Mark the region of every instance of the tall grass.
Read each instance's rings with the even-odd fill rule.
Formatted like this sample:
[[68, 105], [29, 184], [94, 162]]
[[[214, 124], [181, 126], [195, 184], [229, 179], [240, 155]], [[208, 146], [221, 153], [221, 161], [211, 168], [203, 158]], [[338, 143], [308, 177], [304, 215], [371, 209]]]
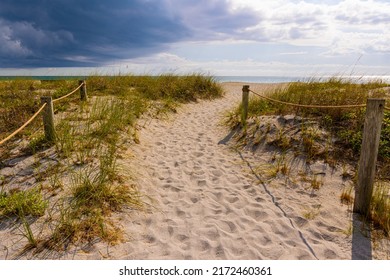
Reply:
[[[372, 82], [364, 84], [357, 84], [350, 81], [339, 78], [330, 78], [332, 79], [321, 81], [311, 80], [307, 82], [301, 82], [291, 83], [286, 87], [280, 88], [263, 94], [278, 100], [291, 103], [310, 105], [342, 105], [349, 104], [354, 105], [361, 104], [365, 104], [368, 97], [379, 98], [387, 98], [385, 90], [380, 89], [389, 85], [381, 82]], [[356, 158], [359, 155], [362, 138], [362, 131], [364, 123], [365, 112], [365, 108], [349, 108], [345, 109], [335, 108], [300, 108], [268, 101], [252, 95], [248, 108], [248, 118], [254, 118], [261, 115], [268, 114], [275, 114], [279, 115], [292, 114], [296, 114], [306, 117], [316, 117], [322, 126], [332, 132], [335, 137], [339, 140], [340, 147], [351, 149]], [[384, 117], [380, 146], [379, 151], [379, 159], [383, 161], [389, 160], [390, 156], [390, 112], [386, 111]], [[242, 109], [240, 104], [230, 116], [233, 121], [233, 125], [237, 123]]]
[[48, 206], [48, 202], [44, 198], [39, 188], [36, 187], [29, 190], [24, 191], [16, 190], [9, 193], [2, 191], [0, 193], [0, 219], [15, 216], [13, 217], [17, 217], [23, 226], [23, 234], [29, 242], [29, 246], [32, 248], [37, 246], [37, 241], [34, 235], [27, 218], [28, 216], [38, 217], [43, 216]]
[[[294, 114], [315, 120], [337, 140], [333, 144], [338, 152], [332, 155], [333, 160], [349, 160], [356, 163], [360, 153], [365, 114], [365, 107], [344, 109], [334, 108], [300, 108], [282, 104], [270, 102], [266, 100], [252, 95], [248, 107], [248, 118], [256, 118], [262, 115], [281, 115]], [[296, 82], [262, 94], [278, 100], [291, 103], [311, 105], [350, 105], [365, 104], [368, 98], [386, 98], [389, 105], [390, 100], [384, 88], [390, 86], [380, 81], [360, 84], [339, 78], [332, 78], [328, 80], [312, 80], [305, 82]], [[384, 181], [390, 181], [390, 111], [385, 111], [381, 134], [378, 157], [378, 166], [377, 179]], [[388, 234], [389, 230], [389, 189], [380, 185], [375, 188], [371, 206], [371, 220]], [[303, 124], [300, 131], [303, 148], [308, 158], [321, 156], [314, 144], [317, 136]], [[234, 127], [240, 123], [241, 105], [229, 114], [227, 123]], [[276, 146], [284, 151], [290, 149], [293, 142], [285, 137], [279, 137], [275, 139]], [[341, 193], [341, 200], [348, 203], [352, 200], [350, 188]], [[329, 160], [330, 155], [325, 152], [322, 156]], [[252, 128], [246, 128], [253, 134]], [[316, 183], [313, 187], [317, 187]]]
[[[136, 76], [132, 75], [116, 76], [92, 76], [87, 79], [88, 94], [93, 95], [113, 95], [119, 97], [129, 99], [131, 108], [134, 112], [137, 117], [148, 108], [148, 102], [151, 100], [158, 100], [170, 106], [176, 102], [184, 102], [193, 101], [199, 98], [215, 98], [221, 96], [223, 93], [222, 89], [213, 77], [197, 73], [192, 74], [179, 76], [171, 74], [165, 74], [158, 76]], [[73, 90], [78, 84], [76, 80], [58, 81], [38, 81], [22, 79], [20, 80], [4, 81], [0, 81], [0, 139], [4, 138], [12, 131], [18, 128], [39, 108], [40, 102], [40, 97], [49, 95], [55, 98], [59, 97]], [[71, 100], [78, 100], [76, 92], [72, 97], [55, 105], [55, 110], [65, 110]], [[41, 122], [39, 119], [17, 136], [19, 137], [30, 134], [39, 127]]]
[[[22, 79], [24, 80], [0, 81], [0, 139], [3, 139], [9, 132], [13, 131], [22, 125], [25, 121], [29, 119], [34, 112], [39, 108], [41, 96], [50, 95], [55, 98], [74, 89], [77, 85], [77, 81], [42, 81], [28, 80]], [[32, 124], [26, 129], [19, 135], [27, 134], [28, 135], [38, 127], [40, 120]]]
[[370, 214], [371, 212], [371, 219], [375, 225], [384, 230], [384, 233], [388, 236], [390, 236], [390, 187], [388, 183], [379, 181], [375, 185], [370, 207], [371, 209]]
[[[168, 74], [154, 77], [144, 76], [124, 76], [104, 77], [100, 76], [90, 77], [87, 81], [89, 100], [76, 105], [65, 100], [54, 105], [56, 114], [61, 113], [61, 117], [56, 117], [56, 134], [55, 149], [61, 160], [63, 168], [51, 174], [45, 174], [53, 191], [60, 189], [65, 194], [55, 201], [62, 201], [55, 207], [58, 217], [53, 220], [52, 232], [44, 244], [50, 248], [66, 248], [67, 244], [101, 239], [111, 243], [117, 242], [122, 234], [120, 228], [114, 224], [110, 217], [112, 213], [127, 207], [141, 210], [144, 206], [140, 194], [135, 186], [124, 180], [118, 169], [117, 160], [121, 146], [132, 137], [136, 138], [135, 127], [136, 121], [143, 113], [153, 111], [158, 114], [172, 110], [180, 103], [194, 101], [200, 98], [214, 98], [223, 95], [222, 88], [213, 78], [199, 74], [180, 76]], [[55, 98], [62, 96], [77, 86], [77, 81], [59, 81], [47, 82], [25, 81], [0, 82], [0, 102], [4, 106], [1, 112], [0, 140], [9, 131], [19, 126], [40, 105], [39, 97], [43, 95], [51, 95]], [[49, 202], [39, 199], [38, 193], [27, 191], [28, 202], [24, 202], [25, 193], [11, 194], [0, 192], [0, 212], [4, 217], [17, 212], [20, 216], [35, 214], [43, 215]], [[33, 153], [49, 146], [40, 135], [23, 151]], [[26, 230], [25, 235], [31, 245], [36, 246], [36, 241], [26, 219], [21, 219]], [[17, 137], [25, 137], [39, 127], [39, 123]], [[71, 174], [70, 184], [63, 185], [70, 180], [62, 180], [62, 173]], [[77, 92], [70, 100], [78, 100]], [[7, 155], [2, 153], [0, 160], [5, 159]], [[7, 130], [1, 130], [7, 126]]]
[[113, 95], [125, 95], [129, 93], [129, 89], [131, 94], [139, 94], [143, 97], [152, 100], [160, 100], [173, 99], [182, 102], [194, 101], [198, 98], [204, 98], [208, 99], [213, 98], [220, 97], [223, 93], [222, 89], [213, 77], [197, 73], [193, 74], [179, 76], [172, 74], [165, 74], [157, 76], [133, 76], [129, 75], [125, 76], [106, 77], [98, 76], [89, 78], [88, 83], [90, 90]]

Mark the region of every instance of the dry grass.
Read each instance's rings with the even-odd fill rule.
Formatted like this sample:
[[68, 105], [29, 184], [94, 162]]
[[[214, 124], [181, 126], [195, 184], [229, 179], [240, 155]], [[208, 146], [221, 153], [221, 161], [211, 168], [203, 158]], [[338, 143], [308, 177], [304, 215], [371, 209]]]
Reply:
[[[50, 198], [44, 199], [42, 195], [34, 190], [12, 194], [6, 191], [6, 179], [2, 180], [5, 189], [0, 194], [0, 213], [3, 219], [13, 215], [19, 215], [25, 229], [25, 235], [31, 247], [37, 247], [37, 241], [24, 217], [30, 215], [46, 215], [51, 231], [40, 237], [40, 244], [49, 249], [66, 249], [69, 245], [102, 240], [110, 244], [122, 241], [122, 230], [111, 217], [113, 213], [127, 209], [141, 210], [145, 207], [141, 195], [131, 179], [125, 178], [118, 169], [117, 162], [121, 147], [126, 143], [138, 141], [135, 127], [137, 119], [145, 112], [150, 112], [154, 116], [174, 111], [178, 103], [194, 101], [200, 98], [214, 98], [222, 95], [222, 89], [212, 78], [199, 74], [193, 74], [185, 76], [168, 75], [153, 77], [120, 76], [112, 77], [90, 77], [87, 81], [89, 99], [86, 103], [78, 101], [78, 94], [55, 105], [56, 130], [55, 153], [61, 160], [61, 168], [50, 168], [34, 175], [40, 182]], [[0, 117], [0, 139], [24, 122], [39, 105], [39, 97], [43, 95], [51, 95], [55, 98], [65, 94], [77, 86], [77, 81], [59, 81], [45, 82], [20, 80], [0, 82], [0, 100], [2, 107]], [[6, 151], [17, 146], [20, 138], [31, 139], [27, 147], [20, 147], [21, 153], [33, 154], [38, 153], [50, 147], [41, 134], [34, 133], [39, 127], [39, 121], [31, 126], [13, 140], [0, 148]], [[0, 151], [1, 155], [0, 161], [8, 158], [8, 153]]]
[[[296, 156], [305, 156], [308, 162], [320, 159], [336, 168], [338, 161], [347, 162], [352, 166], [356, 166], [360, 153], [365, 112], [365, 108], [351, 108], [347, 109], [331, 108], [301, 108], [270, 102], [251, 94], [248, 109], [248, 125], [240, 131], [243, 135], [237, 140], [243, 143], [259, 143], [268, 137], [270, 131], [264, 131], [264, 127], [259, 127], [255, 122], [264, 115], [275, 115], [279, 116], [292, 115], [300, 116], [302, 120], [300, 130], [295, 130], [291, 135], [286, 135], [282, 126], [272, 140], [265, 143], [277, 148], [282, 153], [290, 151], [294, 152]], [[380, 81], [361, 84], [339, 78], [334, 78], [327, 80], [312, 80], [305, 82], [291, 83], [278, 89], [259, 93], [284, 102], [309, 105], [350, 105], [365, 104], [368, 98], [385, 98], [389, 104], [388, 93], [387, 93], [389, 85]], [[377, 179], [388, 182], [390, 178], [390, 112], [385, 110], [379, 149]], [[388, 215], [389, 195], [378, 186], [373, 198], [371, 218], [373, 222], [388, 233]], [[240, 127], [241, 105], [227, 115], [226, 123], [232, 127]], [[348, 204], [352, 202], [352, 187], [348, 187], [343, 190], [340, 198], [341, 202]], [[317, 190], [321, 188], [322, 182], [314, 176], [309, 181], [312, 189]], [[345, 171], [342, 176], [345, 180], [352, 179], [352, 175]], [[280, 171], [276, 168], [272, 174], [276, 176]], [[295, 140], [294, 135], [298, 135], [300, 141]], [[275, 135], [275, 131], [271, 132]]]
[[390, 186], [389, 182], [382, 182], [380, 181], [375, 184], [373, 195], [371, 202], [371, 220], [374, 224], [374, 225], [383, 230], [388, 237], [390, 234]]

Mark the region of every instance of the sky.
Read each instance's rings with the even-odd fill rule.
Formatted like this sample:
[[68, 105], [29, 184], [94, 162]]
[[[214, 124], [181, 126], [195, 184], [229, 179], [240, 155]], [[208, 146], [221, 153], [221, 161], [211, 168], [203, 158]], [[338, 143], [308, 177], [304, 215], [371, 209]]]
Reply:
[[390, 0], [209, 0], [0, 0], [0, 75], [68, 75], [91, 74], [148, 74], [200, 72], [220, 76], [264, 76], [367, 75], [390, 75]]

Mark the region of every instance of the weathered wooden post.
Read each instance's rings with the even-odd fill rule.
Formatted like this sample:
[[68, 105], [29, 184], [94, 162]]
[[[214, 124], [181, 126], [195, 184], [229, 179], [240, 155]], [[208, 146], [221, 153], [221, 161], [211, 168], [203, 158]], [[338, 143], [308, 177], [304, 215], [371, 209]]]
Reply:
[[241, 122], [242, 126], [246, 126], [246, 122], [248, 114], [249, 93], [249, 85], [244, 85], [242, 89], [242, 107], [241, 118]]
[[359, 162], [357, 183], [355, 195], [353, 211], [364, 215], [368, 215], [370, 211], [370, 204], [372, 196], [375, 177], [376, 165], [382, 124], [384, 111], [385, 99], [368, 99], [367, 103], [365, 120], [364, 124], [363, 137]]
[[43, 111], [43, 120], [45, 136], [46, 140], [50, 142], [54, 142], [55, 140], [55, 135], [54, 118], [54, 114], [52, 97], [48, 96], [50, 97], [41, 97], [41, 104], [47, 103]]
[[79, 80], [79, 85], [83, 84], [80, 88], [80, 98], [82, 101], [86, 101], [88, 97], [87, 98], [87, 94], [86, 81], [84, 80]]

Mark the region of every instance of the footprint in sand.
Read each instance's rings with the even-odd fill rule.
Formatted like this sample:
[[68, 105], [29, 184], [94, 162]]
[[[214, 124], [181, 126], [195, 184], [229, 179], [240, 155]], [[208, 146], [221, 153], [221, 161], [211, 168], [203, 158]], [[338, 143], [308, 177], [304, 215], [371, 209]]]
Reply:
[[[141, 163], [142, 168], [152, 170], [151, 188], [153, 195], [159, 205], [158, 211], [152, 212], [153, 218], [146, 220], [147, 230], [155, 234], [147, 234], [143, 236], [144, 243], [139, 248], [140, 253], [133, 253], [132, 258], [139, 256], [151, 259], [167, 259], [171, 258], [184, 259], [255, 259], [301, 258], [312, 259], [313, 255], [303, 241], [299, 234], [304, 235], [306, 239], [315, 249], [322, 258], [337, 258], [341, 253], [332, 247], [326, 248], [325, 240], [331, 242], [339, 229], [335, 226], [315, 223], [292, 214], [289, 218], [273, 200], [279, 196], [286, 201], [278, 200], [280, 204], [287, 203], [286, 196], [269, 191], [253, 177], [240, 156], [228, 149], [226, 145], [217, 145], [228, 134], [219, 126], [220, 118], [226, 109], [232, 108], [240, 99], [240, 95], [236, 91], [228, 94], [226, 99], [203, 102], [199, 104], [188, 104], [182, 107], [169, 124], [156, 120], [157, 125], [147, 127], [142, 136], [146, 141], [140, 142], [149, 144], [136, 159], [148, 159]], [[166, 244], [156, 237], [159, 232], [166, 237]], [[311, 193], [303, 192], [300, 197], [307, 198]], [[142, 255], [144, 250], [149, 250], [150, 254]], [[235, 89], [241, 92], [241, 86]], [[318, 227], [324, 230], [318, 232]], [[302, 232], [297, 231], [302, 228]]]

